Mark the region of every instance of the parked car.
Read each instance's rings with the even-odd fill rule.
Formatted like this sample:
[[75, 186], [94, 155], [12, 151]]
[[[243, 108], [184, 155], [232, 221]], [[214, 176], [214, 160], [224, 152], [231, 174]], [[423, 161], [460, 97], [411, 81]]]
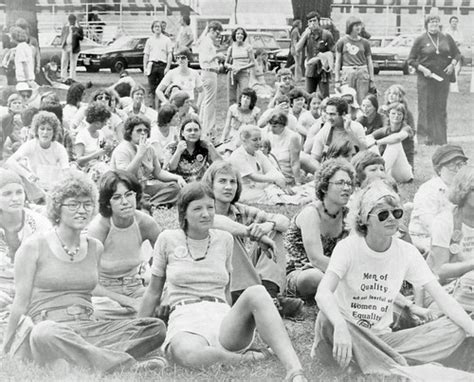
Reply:
[[372, 49], [375, 48], [381, 48], [385, 47], [391, 43], [396, 37], [397, 36], [372, 36], [369, 40], [370, 45]]
[[87, 50], [82, 50], [78, 58], [78, 65], [85, 66], [87, 72], [96, 72], [103, 68], [107, 68], [114, 72], [119, 72], [128, 68], [138, 68], [143, 69], [143, 61], [145, 42], [151, 35], [141, 35], [139, 36], [124, 36], [117, 39], [109, 45]]
[[374, 64], [374, 73], [377, 74], [382, 70], [401, 70], [406, 75], [414, 73], [414, 69], [408, 65], [407, 60], [413, 43], [417, 36], [413, 34], [405, 34], [394, 37], [392, 41], [386, 47], [372, 47], [372, 57]]
[[[60, 45], [61, 37], [59, 33], [52, 32], [54, 33], [41, 33], [39, 36], [39, 41], [41, 56], [41, 65], [43, 66], [52, 60], [56, 62], [59, 66], [61, 63], [62, 48]], [[86, 37], [80, 42], [81, 46], [81, 50], [86, 50], [101, 47], [101, 45]]]

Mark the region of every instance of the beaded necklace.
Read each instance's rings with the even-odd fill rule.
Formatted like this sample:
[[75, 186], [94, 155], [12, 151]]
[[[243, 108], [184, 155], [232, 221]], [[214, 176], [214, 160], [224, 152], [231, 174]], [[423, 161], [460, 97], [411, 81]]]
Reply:
[[80, 245], [78, 245], [74, 251], [70, 250], [63, 241], [60, 237], [56, 229], [55, 231], [56, 235], [65, 253], [70, 257], [70, 261], [73, 262], [75, 258], [79, 253], [80, 249]]
[[324, 201], [322, 201], [322, 205], [325, 213], [327, 215], [331, 218], [333, 219], [337, 218], [338, 215], [340, 211], [338, 211], [334, 214], [331, 214], [327, 209], [325, 205]]
[[208, 235], [207, 240], [208, 238], [207, 247], [203, 256], [198, 257], [194, 257], [190, 249], [188, 242], [188, 235], [185, 235], [186, 247], [189, 254], [191, 258], [195, 261], [200, 261], [205, 259], [208, 253], [210, 246], [211, 240], [210, 235]]

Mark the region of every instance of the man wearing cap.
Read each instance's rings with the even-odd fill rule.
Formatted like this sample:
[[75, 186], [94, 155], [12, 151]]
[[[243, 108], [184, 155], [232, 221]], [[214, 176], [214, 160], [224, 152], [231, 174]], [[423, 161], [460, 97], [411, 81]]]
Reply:
[[344, 83], [357, 90], [357, 100], [359, 105], [369, 92], [369, 88], [374, 87], [374, 72], [371, 49], [369, 41], [360, 36], [362, 28], [362, 20], [356, 16], [350, 16], [346, 22], [346, 35], [339, 39], [336, 45], [336, 57], [335, 70], [336, 90]]
[[445, 209], [451, 206], [447, 196], [447, 190], [459, 169], [465, 165], [468, 159], [460, 146], [450, 144], [446, 144], [439, 147], [434, 153], [432, 157], [432, 162], [436, 175], [431, 179], [420, 186], [414, 197], [412, 214], [409, 226], [409, 231], [413, 243], [423, 254], [429, 251], [431, 239], [431, 227], [435, 217]]
[[319, 53], [332, 51], [334, 47], [334, 40], [332, 34], [328, 30], [320, 28], [320, 16], [318, 12], [312, 11], [307, 14], [307, 21], [308, 25], [306, 29], [303, 33], [295, 48], [298, 53], [302, 54], [302, 51], [306, 48], [305, 76], [306, 78], [306, 91], [311, 94], [316, 91], [319, 85], [319, 90], [323, 98], [328, 97], [329, 95], [329, 89], [330, 73], [318, 68], [317, 62]]

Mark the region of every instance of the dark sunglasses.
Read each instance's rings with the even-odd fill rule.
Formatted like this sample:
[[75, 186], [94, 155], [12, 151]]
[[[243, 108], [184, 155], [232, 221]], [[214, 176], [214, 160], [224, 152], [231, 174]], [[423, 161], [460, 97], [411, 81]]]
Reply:
[[402, 218], [402, 217], [404, 213], [403, 209], [394, 209], [392, 210], [383, 210], [377, 213], [376, 216], [377, 216], [379, 221], [382, 222], [388, 219], [391, 213], [393, 217], [398, 220], [398, 219]]
[[176, 55], [176, 60], [182, 60], [187, 59], [187, 56], [183, 55], [178, 55], [177, 57]]

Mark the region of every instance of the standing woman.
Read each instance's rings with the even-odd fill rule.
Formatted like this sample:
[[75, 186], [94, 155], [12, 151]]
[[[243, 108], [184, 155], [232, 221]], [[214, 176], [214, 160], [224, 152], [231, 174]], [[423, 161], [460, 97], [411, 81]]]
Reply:
[[180, 138], [179, 142], [173, 142], [167, 148], [167, 156], [165, 159], [165, 166], [169, 171], [182, 177], [187, 182], [201, 179], [209, 165], [221, 158], [212, 144], [201, 138], [202, 130], [201, 125], [198, 119], [194, 117], [186, 118], [182, 123], [179, 134]]
[[238, 95], [242, 92], [243, 89], [249, 86], [250, 73], [249, 69], [255, 66], [255, 58], [252, 46], [246, 42], [247, 37], [247, 33], [244, 28], [238, 27], [232, 31], [232, 40], [233, 42], [228, 49], [226, 59], [226, 64], [229, 70], [228, 77], [228, 105], [230, 106], [236, 103]]
[[332, 159], [324, 162], [315, 177], [315, 189], [318, 200], [309, 204], [293, 218], [285, 235], [284, 245], [288, 253], [288, 257], [286, 269], [287, 277], [287, 290], [289, 295], [304, 298], [313, 298], [327, 268], [334, 248], [338, 242], [348, 235], [345, 219], [348, 212], [347, 204], [352, 193], [354, 184], [354, 172], [352, 167], [347, 161], [340, 159]]
[[426, 33], [415, 39], [407, 62], [417, 70], [418, 112], [418, 120], [417, 127], [419, 136], [425, 139], [427, 144], [443, 145], [447, 143], [447, 101], [449, 93], [450, 81], [455, 81], [455, 68], [461, 57], [459, 50], [451, 36], [440, 32], [440, 17], [436, 15], [428, 15], [425, 20]]
[[148, 240], [153, 247], [160, 231], [158, 226], [154, 219], [147, 214], [136, 209], [142, 195], [142, 189], [136, 177], [128, 172], [121, 170], [106, 172], [102, 178], [99, 193], [99, 213], [92, 221], [88, 228], [88, 234], [101, 242], [104, 247], [104, 252], [101, 257], [99, 267], [99, 282], [93, 294], [98, 297], [93, 298], [95, 315], [105, 319], [115, 319], [134, 318], [145, 289], [143, 285], [143, 277], [140, 273], [141, 265], [149, 259], [143, 258], [141, 247], [144, 242]]
[[155, 101], [155, 92], [157, 87], [165, 75], [171, 67], [173, 43], [171, 42], [170, 38], [162, 33], [162, 27], [159, 19], [152, 22], [151, 28], [153, 35], [146, 42], [144, 50], [143, 65], [144, 74], [148, 77], [149, 93], [152, 97], [153, 105], [156, 109], [158, 105]]
[[55, 185], [51, 192], [48, 202], [48, 216], [54, 225], [54, 229], [34, 235], [24, 242], [17, 253], [15, 263], [15, 280], [16, 292], [3, 344], [3, 350], [8, 352], [22, 315], [28, 316], [34, 324], [29, 335], [29, 341], [24, 341], [21, 345], [22, 349], [30, 347], [32, 359], [40, 364], [48, 364], [61, 360], [79, 367], [88, 368], [101, 372], [111, 371], [122, 368], [134, 368], [139, 370], [145, 368], [158, 367], [157, 359], [140, 364], [135, 360], [158, 348], [164, 340], [165, 327], [162, 321], [153, 318], [117, 321], [101, 321], [94, 318], [91, 297], [98, 282], [98, 266], [103, 250], [102, 244], [97, 240], [86, 235], [84, 231], [95, 212], [97, 200], [97, 189], [91, 180], [83, 173], [72, 171]]
[[178, 217], [180, 229], [166, 230], [161, 234], [155, 247], [151, 281], [143, 299], [139, 313], [139, 317], [151, 317], [162, 301], [163, 288], [166, 282], [171, 313], [164, 349], [176, 362], [185, 367], [203, 368], [216, 363], [231, 364], [255, 361], [264, 358], [265, 352], [248, 349], [253, 341], [256, 328], [262, 338], [272, 349], [285, 367], [287, 381], [307, 381], [302, 372], [302, 367], [271, 298], [262, 286], [253, 286], [246, 289], [232, 308], [229, 293], [233, 240], [229, 233], [212, 228], [215, 214], [214, 200], [208, 188], [199, 182], [195, 182], [184, 187], [178, 201]]

